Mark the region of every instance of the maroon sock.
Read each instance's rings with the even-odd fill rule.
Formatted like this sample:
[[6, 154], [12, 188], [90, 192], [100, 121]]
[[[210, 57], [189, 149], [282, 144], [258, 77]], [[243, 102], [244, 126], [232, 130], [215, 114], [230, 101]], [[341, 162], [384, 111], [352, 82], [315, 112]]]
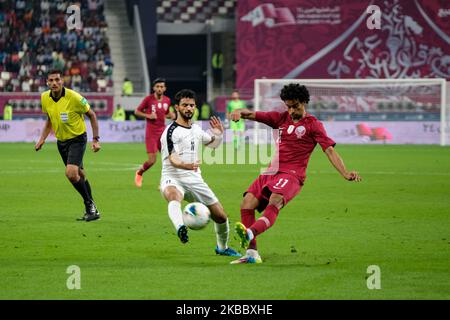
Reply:
[[142, 175], [142, 174], [150, 168], [153, 164], [150, 164], [147, 160], [146, 163], [145, 161], [139, 170], [138, 174]]
[[[241, 220], [244, 225], [244, 226], [249, 227], [255, 223], [255, 214], [254, 210], [250, 209], [241, 209]], [[250, 241], [248, 249], [255, 249], [255, 251], [257, 247], [256, 242], [256, 238], [255, 238]]]
[[251, 227], [251, 229], [255, 237], [260, 234], [264, 232], [272, 226], [275, 222], [277, 218], [279, 211], [279, 210], [276, 206], [272, 205], [268, 205], [265, 210], [263, 214]]

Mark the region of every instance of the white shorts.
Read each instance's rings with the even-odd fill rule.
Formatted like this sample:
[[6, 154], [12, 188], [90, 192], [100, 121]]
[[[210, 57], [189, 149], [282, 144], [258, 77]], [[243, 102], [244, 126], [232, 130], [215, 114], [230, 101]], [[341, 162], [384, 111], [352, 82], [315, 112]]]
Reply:
[[218, 199], [203, 179], [201, 175], [193, 172], [189, 172], [182, 176], [162, 175], [160, 183], [160, 192], [164, 197], [164, 190], [169, 186], [174, 186], [179, 190], [186, 201], [191, 202], [196, 201], [202, 203], [207, 206], [217, 203]]

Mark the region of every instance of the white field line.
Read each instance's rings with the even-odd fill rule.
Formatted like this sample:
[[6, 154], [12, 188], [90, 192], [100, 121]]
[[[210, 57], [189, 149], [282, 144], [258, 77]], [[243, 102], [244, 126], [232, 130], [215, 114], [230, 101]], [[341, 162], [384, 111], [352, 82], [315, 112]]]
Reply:
[[[362, 175], [396, 175], [417, 176], [450, 176], [450, 172], [405, 172], [383, 171], [366, 171], [362, 172], [358, 172]], [[326, 170], [322, 171], [307, 171], [307, 174], [337, 174], [337, 171], [331, 171]]]
[[[450, 172], [404, 172], [384, 171], [359, 171], [357, 172], [363, 176], [368, 175], [395, 175], [416, 176], [450, 176]], [[323, 170], [319, 171], [315, 170], [308, 170], [307, 172], [307, 176], [311, 174], [330, 174], [335, 175], [335, 174], [339, 175], [340, 174], [336, 171], [330, 170]], [[227, 170], [227, 173], [242, 173], [242, 171], [240, 170]]]
[[[21, 160], [15, 159], [10, 159], [2, 160], [2, 162], [11, 162], [16, 163], [20, 161], [22, 163], [53, 163], [51, 164], [57, 163], [61, 163], [61, 161], [59, 158], [55, 161], [51, 160], [27, 160], [19, 159]], [[142, 164], [139, 164], [128, 163], [112, 162], [98, 162], [94, 160], [95, 161], [91, 161], [96, 165], [115, 166], [138, 166]]]
[[[450, 176], [450, 172], [405, 172], [383, 171], [362, 171], [364, 172], [359, 172], [363, 177], [369, 175], [391, 175], [414, 176]], [[61, 168], [55, 169], [41, 169], [34, 167], [23, 167], [19, 170], [5, 170], [0, 168], [0, 175], [7, 174], [28, 174], [33, 173], [37, 174], [46, 173], [62, 173], [65, 171], [61, 165]], [[118, 164], [121, 166], [126, 166], [128, 167], [116, 168], [107, 168], [97, 167], [103, 163], [97, 163], [93, 162], [95, 163], [90, 163], [86, 170], [88, 172], [118, 172], [127, 171], [134, 172], [138, 168], [140, 164]], [[310, 170], [312, 171], [307, 171], [307, 175], [314, 174], [334, 174], [332, 175], [339, 174], [335, 171], [331, 170], [323, 170], [319, 171], [315, 170]], [[237, 170], [229, 169], [226, 173], [242, 173], [242, 170]], [[108, 165], [118, 165], [115, 163], [108, 163]]]
[[[58, 173], [64, 174], [64, 168], [62, 167], [59, 169], [41, 169], [34, 167], [24, 167], [20, 170], [0, 170], [0, 175], [15, 174], [23, 174], [27, 175], [31, 174]], [[123, 168], [98, 168], [92, 167], [86, 168], [86, 172], [124, 172], [128, 171], [134, 173], [138, 167], [138, 165], [133, 167]]]

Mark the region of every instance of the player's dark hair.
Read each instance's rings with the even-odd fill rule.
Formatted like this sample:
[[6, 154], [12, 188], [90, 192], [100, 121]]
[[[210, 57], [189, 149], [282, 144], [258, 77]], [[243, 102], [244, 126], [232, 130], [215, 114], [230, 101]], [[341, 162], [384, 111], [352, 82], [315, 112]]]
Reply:
[[153, 87], [154, 86], [158, 83], [166, 83], [166, 80], [163, 78], [156, 78], [152, 83]]
[[310, 99], [309, 91], [307, 89], [304, 85], [297, 84], [291, 83], [292, 84], [285, 85], [282, 89], [280, 95], [281, 100], [285, 101], [288, 100], [297, 100], [301, 103], [308, 103]]
[[63, 71], [60, 69], [54, 69], [50, 70], [47, 74], [47, 79], [50, 75], [55, 74], [60, 74], [61, 76], [63, 75]]
[[174, 103], [178, 106], [181, 100], [181, 99], [185, 98], [194, 99], [195, 102], [196, 100], [196, 94], [194, 91], [187, 89], [183, 89], [181, 90], [175, 94], [174, 101]]

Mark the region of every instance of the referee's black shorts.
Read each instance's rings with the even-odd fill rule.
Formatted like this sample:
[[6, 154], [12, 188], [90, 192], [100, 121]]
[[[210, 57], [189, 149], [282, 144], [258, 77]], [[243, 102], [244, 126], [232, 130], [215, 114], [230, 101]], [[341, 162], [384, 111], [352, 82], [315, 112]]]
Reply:
[[86, 132], [74, 138], [63, 141], [57, 141], [58, 150], [65, 165], [67, 166], [67, 164], [76, 165], [81, 168], [83, 168], [83, 158], [85, 151], [87, 143], [87, 136]]

